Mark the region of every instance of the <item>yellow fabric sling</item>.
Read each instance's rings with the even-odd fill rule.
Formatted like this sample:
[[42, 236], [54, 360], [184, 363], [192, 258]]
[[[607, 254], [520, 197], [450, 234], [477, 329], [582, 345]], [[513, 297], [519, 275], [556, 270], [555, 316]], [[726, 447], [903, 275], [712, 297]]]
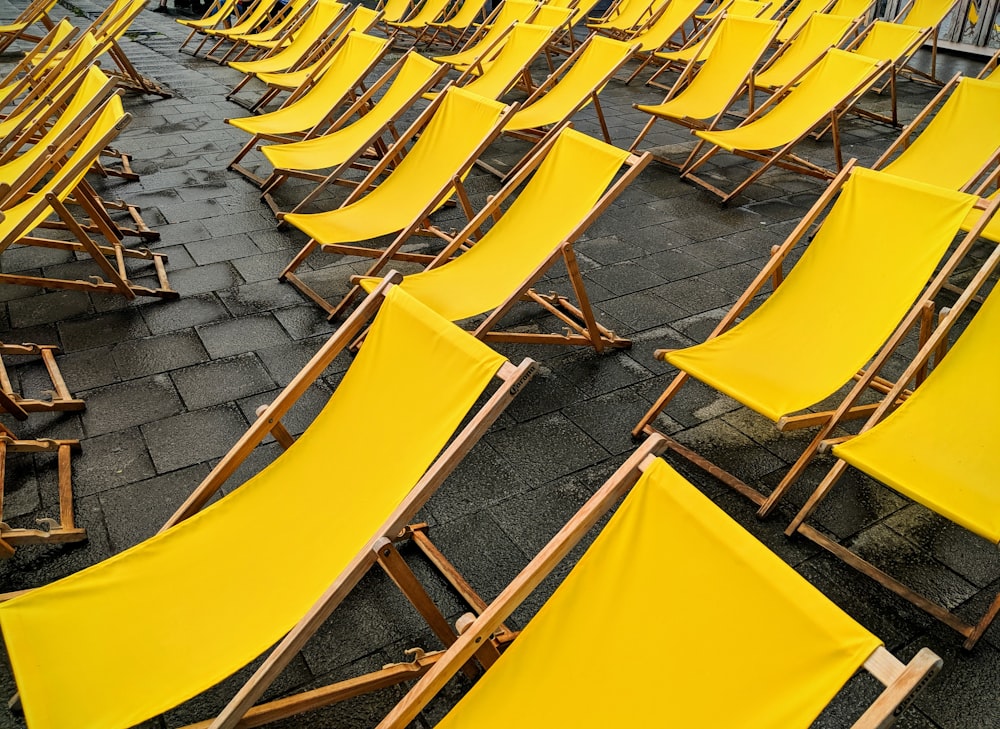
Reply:
[[[428, 468], [505, 359], [397, 289], [392, 288], [360, 352], [322, 412], [295, 444], [257, 475], [219, 501], [171, 529], [82, 572], [0, 605], [0, 622], [30, 729], [124, 729], [158, 714], [203, 691], [252, 660], [285, 634], [307, 611], [365, 545]], [[373, 405], [383, 408], [385, 415], [375, 430], [369, 418]], [[280, 539], [262, 539], [268, 525], [284, 526]]]
[[[773, 420], [816, 404], [840, 388], [872, 357], [913, 304], [975, 201], [975, 197], [864, 169], [855, 169], [811, 243], [777, 289], [749, 317], [719, 336], [695, 346], [669, 353], [667, 361]], [[858, 296], [843, 296], [845, 290], [860, 292]]]
[[440, 729], [523, 729], [637, 727], [738, 727], [742, 729], [790, 729], [807, 727], [881, 642], [837, 607], [663, 462], [656, 458], [576, 566], [508, 650], [436, 727]]
[[997, 334], [1000, 330], [1000, 292], [994, 292], [932, 373], [897, 410], [873, 428], [834, 448], [835, 455], [889, 486], [992, 542], [1000, 545], [1000, 487], [996, 478], [1000, 471], [1000, 419], [996, 418], [1000, 403], [1000, 379], [997, 375]]

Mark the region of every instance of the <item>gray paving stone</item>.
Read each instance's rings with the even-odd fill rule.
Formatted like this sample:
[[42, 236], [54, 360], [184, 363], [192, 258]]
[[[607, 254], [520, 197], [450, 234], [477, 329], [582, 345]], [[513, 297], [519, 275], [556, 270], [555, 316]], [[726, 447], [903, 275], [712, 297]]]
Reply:
[[139, 312], [134, 310], [124, 310], [82, 320], [61, 321], [58, 325], [63, 351], [70, 352], [113, 344], [137, 337], [148, 335], [149, 331]]
[[230, 359], [207, 362], [175, 372], [172, 376], [174, 384], [188, 409], [193, 410], [234, 400], [272, 389], [275, 383], [268, 375], [254, 354], [245, 354]]
[[271, 314], [263, 314], [197, 327], [196, 329], [210, 356], [215, 359], [260, 349], [276, 346], [290, 341], [288, 335]]
[[203, 360], [207, 354], [196, 334], [191, 330], [118, 343], [112, 350], [112, 356], [122, 379], [130, 379], [172, 370], [191, 365]]
[[[85, 293], [74, 291], [58, 291], [21, 298], [8, 302], [11, 325], [16, 328], [30, 327], [62, 321], [68, 318], [88, 313], [92, 310], [89, 298]], [[10, 286], [9, 288], [22, 288]]]
[[230, 318], [230, 314], [213, 293], [188, 296], [165, 306], [159, 303], [142, 308], [142, 314], [151, 333], [156, 334], [183, 329]]
[[163, 374], [111, 385], [86, 392], [87, 409], [82, 416], [88, 437], [92, 437], [155, 421], [179, 413], [182, 409], [182, 404], [168, 377]]
[[236, 407], [228, 405], [192, 411], [146, 424], [142, 427], [143, 436], [148, 444], [150, 455], [158, 473], [163, 473], [203, 462], [224, 455], [245, 431], [247, 423]]

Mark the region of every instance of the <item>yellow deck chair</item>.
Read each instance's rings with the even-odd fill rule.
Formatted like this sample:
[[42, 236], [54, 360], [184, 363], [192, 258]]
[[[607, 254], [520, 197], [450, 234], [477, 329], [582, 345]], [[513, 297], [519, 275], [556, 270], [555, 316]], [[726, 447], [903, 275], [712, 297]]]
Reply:
[[985, 81], [955, 76], [903, 131], [900, 136], [873, 165], [873, 169], [880, 169], [892, 174], [956, 190], [971, 191], [979, 180], [995, 166], [1000, 158], [1000, 125], [982, 125], [982, 119], [1000, 118], [1000, 85]]
[[205, 13], [202, 18], [197, 19], [175, 18], [176, 22], [192, 30], [178, 49], [182, 52], [185, 47], [197, 34], [202, 33], [208, 28], [222, 27], [236, 11], [236, 0], [214, 0]]
[[587, 22], [586, 26], [591, 30], [604, 34], [630, 36], [650, 23], [667, 4], [667, 0], [619, 0], [609, 11], [604, 18]]
[[434, 22], [444, 20], [454, 12], [454, 5], [452, 0], [425, 0], [412, 16], [402, 21], [387, 21], [386, 26], [392, 29], [394, 43], [398, 43], [400, 34], [412, 35], [412, 45], [415, 45], [423, 39], [424, 35], [430, 31]]
[[271, 13], [276, 6], [278, 0], [256, 0], [242, 16], [231, 26], [215, 26], [204, 30], [205, 36], [194, 52], [195, 56], [208, 41], [214, 41], [214, 44], [206, 51], [206, 58], [213, 58], [213, 54], [221, 48], [234, 37], [267, 28], [271, 22]]
[[756, 74], [754, 78], [755, 88], [771, 93], [787, 85], [797, 82], [809, 68], [831, 48], [836, 47], [856, 28], [859, 21], [850, 16], [840, 16], [814, 12], [806, 21], [794, 38], [784, 43], [781, 47]]
[[7, 70], [0, 82], [0, 108], [5, 109], [19, 98], [23, 93], [41, 83], [46, 75], [52, 71], [65, 50], [79, 32], [68, 20], [62, 19], [31, 50], [26, 52], [23, 57]]
[[[629, 149], [634, 152], [656, 122], [661, 119], [673, 122], [691, 129], [714, 129], [725, 112], [744, 91], [753, 86], [753, 68], [770, 45], [780, 25], [777, 21], [726, 15], [714, 24], [713, 29], [703, 45], [713, 52], [699, 67], [700, 58], [696, 56], [692, 58], [663, 102], [657, 105], [634, 105], [635, 108], [651, 116]], [[706, 140], [699, 140], [684, 162], [679, 164], [663, 156], [655, 157], [660, 161], [686, 171]]]
[[0, 25], [0, 53], [4, 52], [15, 40], [24, 40], [36, 43], [44, 37], [27, 31], [32, 26], [39, 23], [48, 31], [52, 29], [55, 25], [48, 15], [56, 4], [57, 0], [31, 0], [24, 9], [8, 24]]
[[904, 23], [913, 27], [932, 28], [932, 50], [930, 71], [926, 72], [909, 65], [905, 66], [905, 72], [911, 75], [939, 85], [944, 82], [936, 77], [937, 70], [936, 65], [938, 45], [941, 25], [957, 4], [959, 0], [908, 0], [893, 20], [896, 23]]
[[[380, 724], [378, 729], [403, 729], [504, 621], [594, 528], [601, 517], [615, 512], [571, 571], [511, 645], [436, 726], [440, 729], [475, 726], [481, 728], [574, 726], [588, 729], [607, 726], [774, 727], [806, 729], [860, 668], [872, 674], [885, 688], [854, 727], [890, 726], [942, 664], [941, 659], [925, 647], [906, 666], [885, 649], [881, 641], [822, 594], [656, 455], [664, 443], [652, 437], [637, 450], [538, 554]], [[764, 690], [747, 676], [759, 675], [774, 681]], [[608, 636], [597, 654], [591, 636]], [[651, 656], [670, 656], [652, 668]], [[737, 595], [740, 609], [727, 609]]]
[[381, 12], [384, 22], [402, 22], [408, 17], [416, 11], [416, 3], [412, 0], [380, 0], [375, 11]]
[[537, 11], [537, 5], [519, 0], [505, 0], [487, 20], [468, 40], [458, 52], [432, 57], [437, 63], [447, 63], [461, 72], [489, 53], [495, 53], [506, 40], [509, 30], [517, 23], [529, 22]]
[[870, 119], [894, 125], [898, 124], [897, 93], [897, 80], [898, 72], [930, 36], [931, 28], [922, 28], [876, 20], [857, 39], [847, 46], [846, 50], [871, 58], [890, 61], [891, 65], [888, 70], [891, 101], [891, 114], [886, 116], [855, 106], [851, 112]]
[[[283, 92], [295, 92], [302, 93], [318, 82], [336, 57], [352, 32], [369, 35], [382, 19], [380, 13], [360, 5], [355, 5], [341, 24], [339, 17], [332, 37], [323, 43], [294, 70], [279, 72], [261, 72], [253, 75], [267, 86], [268, 90], [255, 102], [244, 105], [250, 110], [256, 112], [268, 105]], [[240, 100], [233, 96], [232, 100], [242, 104]]]
[[558, 30], [550, 27], [524, 23], [514, 25], [498, 49], [485, 55], [467, 68], [455, 82], [456, 86], [489, 99], [498, 99], [518, 84], [529, 94], [535, 89], [530, 72], [531, 63], [540, 55]]
[[259, 73], [270, 73], [290, 71], [304, 65], [346, 18], [347, 5], [333, 0], [316, 0], [316, 5], [293, 35], [289, 43], [266, 54], [262, 58], [249, 61], [229, 61], [229, 66], [245, 75], [227, 94], [226, 98], [232, 100], [237, 93]]
[[[694, 131], [696, 135], [714, 146], [690, 165], [682, 177], [698, 184], [721, 197], [724, 204], [737, 196], [773, 165], [826, 180], [834, 176], [831, 171], [793, 154], [792, 149], [822, 121], [829, 119], [834, 131], [833, 146], [838, 169], [843, 168], [838, 129], [839, 119], [886, 69], [889, 62], [870, 59], [837, 49], [831, 49], [796, 83], [783, 87], [732, 130]], [[726, 192], [693, 173], [722, 150], [762, 163], [731, 191]]]
[[[297, 213], [285, 215], [282, 221], [306, 233], [310, 240], [282, 272], [280, 280], [289, 282], [326, 311], [331, 320], [343, 311], [360, 291], [360, 286], [353, 285], [335, 307], [296, 274], [296, 270], [315, 251], [376, 258], [364, 275], [377, 275], [391, 259], [427, 263], [434, 255], [401, 252], [402, 246], [411, 236], [420, 232], [450, 240], [451, 236], [445, 234], [429, 221], [430, 214], [438, 209], [456, 192], [468, 218], [474, 216], [461, 182], [482, 152], [499, 134], [513, 108], [458, 88], [450, 88], [434, 100], [339, 207], [329, 212], [314, 214]], [[393, 241], [383, 248], [358, 244], [386, 235], [394, 235]], [[390, 167], [401, 156], [401, 161]]]
[[702, 3], [697, 0], [670, 0], [656, 19], [642, 30], [628, 37], [628, 42], [640, 44], [637, 53], [643, 60], [625, 82], [630, 83], [648, 65], [656, 60], [655, 54], [669, 47], [680, 47], [685, 42], [677, 43], [672, 41], [679, 35], [683, 38], [685, 28], [696, 10]]
[[[123, 112], [120, 96], [113, 96], [86, 124], [80, 125], [44, 163], [36, 165], [31, 178], [21, 188], [12, 192], [3, 208], [4, 219], [0, 223], [0, 256], [14, 245], [26, 245], [79, 252], [89, 256], [97, 268], [90, 280], [70, 280], [12, 273], [0, 273], [0, 283], [118, 294], [130, 299], [140, 296], [177, 298], [178, 294], [169, 287], [164, 266], [166, 256], [146, 250], [134, 250], [125, 247], [117, 233], [103, 224], [106, 214], [96, 208], [90, 195], [79, 194], [87, 171], [93, 167], [101, 152], [128, 122], [131, 117]], [[75, 242], [32, 237], [30, 232], [40, 226], [53, 212], [75, 238]], [[155, 288], [131, 282], [125, 265], [128, 258], [151, 262], [159, 285]], [[106, 242], [102, 245], [95, 242], [69, 212], [65, 202], [71, 195], [74, 203], [82, 208]], [[35, 190], [33, 185], [49, 172], [53, 173]], [[64, 165], [60, 163], [75, 145], [75, 150]]]
[[443, 36], [452, 47], [461, 42], [465, 35], [469, 32], [488, 15], [486, 8], [486, 0], [463, 0], [453, 15], [429, 24], [433, 32], [426, 41], [428, 46], [438, 42], [438, 38]]
[[266, 27], [253, 32], [241, 34], [230, 38], [234, 45], [223, 55], [223, 61], [238, 60], [247, 52], [252, 50], [259, 51], [282, 47], [290, 41], [291, 35], [312, 12], [316, 6], [315, 0], [289, 0], [277, 12], [273, 12], [270, 20], [266, 23]]
[[[926, 598], [804, 522], [809, 515], [834, 486], [849, 465], [982, 538], [994, 547], [1000, 545], [1000, 493], [996, 486], [996, 475], [1000, 470], [1000, 453], [995, 445], [1000, 434], [994, 408], [1000, 406], [1000, 382], [996, 376], [996, 334], [1000, 327], [1000, 292], [993, 292], [928, 377], [893, 411], [891, 407], [903, 393], [899, 385], [888, 394], [883, 405], [863, 427], [858, 435], [832, 447], [838, 460], [790, 526], [788, 532], [803, 534], [887, 587], [960, 633], [966, 639], [965, 647], [970, 650], [1000, 612], [1000, 592], [977, 622], [969, 623], [946, 608]], [[976, 278], [900, 378], [904, 383], [917, 376], [940, 344], [946, 342], [950, 330], [998, 262], [998, 252], [995, 248]]]
[[533, 145], [516, 163], [504, 171], [482, 160], [477, 164], [506, 181], [511, 178], [529, 158], [531, 154], [576, 113], [592, 103], [605, 141], [611, 143], [610, 135], [598, 97], [605, 85], [633, 54], [635, 46], [618, 40], [592, 35], [579, 46], [577, 50], [526, 99], [504, 128], [503, 133], [512, 137], [529, 141]]
[[672, 51], [659, 51], [654, 53], [655, 59], [662, 64], [647, 81], [646, 85], [670, 90], [673, 85], [666, 86], [655, 80], [663, 73], [672, 68], [679, 67], [683, 69], [694, 59], [699, 63], [704, 62], [711, 54], [719, 36], [711, 31], [722, 17], [756, 18], [769, 21], [776, 10], [772, 3], [756, 0], [733, 0], [723, 5], [718, 15], [713, 18], [714, 22], [704, 24], [683, 48]]
[[227, 167], [247, 176], [260, 183], [260, 179], [239, 165], [240, 160], [261, 140], [288, 141], [316, 136], [338, 115], [337, 110], [346, 102], [353, 102], [364, 81], [389, 50], [392, 44], [387, 40], [352, 31], [331, 61], [326, 71], [313, 86], [301, 92], [296, 91], [275, 111], [254, 116], [225, 120], [231, 125], [251, 135], [251, 139], [244, 145]]
[[836, 0], [800, 0], [796, 3], [792, 2], [786, 3], [776, 17], [784, 22], [781, 30], [776, 38], [776, 43], [783, 44], [796, 36], [803, 28], [814, 13], [827, 13]]
[[[304, 210], [329, 184], [340, 182], [346, 169], [357, 166], [360, 158], [372, 149], [382, 156], [387, 150], [386, 134], [395, 139], [400, 136], [395, 124], [405, 112], [444, 76], [448, 67], [433, 62], [410, 50], [399, 60], [374, 84], [321, 136], [292, 143], [263, 145], [261, 151], [274, 170], [262, 183], [263, 198], [277, 215], [282, 213], [272, 193], [291, 176], [315, 181], [317, 186], [293, 208], [292, 213]], [[333, 169], [330, 174], [318, 174], [322, 169]], [[375, 104], [370, 103], [384, 89]]]
[[[920, 322], [911, 307], [926, 286], [925, 299], [937, 292], [955, 263], [954, 255], [929, 288], [927, 283], [948, 249], [962, 221], [976, 203], [976, 197], [849, 165], [826, 191], [704, 343], [691, 347], [657, 354], [681, 371], [632, 432], [655, 429], [654, 420], [690, 376], [698, 379], [772, 421], [783, 431], [819, 425], [820, 431], [769, 497], [682, 445], [672, 443], [671, 447], [701, 468], [714, 468], [713, 475], [759, 505], [762, 516], [768, 512], [797, 478], [844, 413], [802, 413], [836, 392], [875, 356], [886, 341]], [[784, 280], [780, 280], [781, 260], [802, 242], [806, 250]], [[776, 274], [780, 282], [764, 303], [748, 315], [747, 307]], [[840, 194], [810, 243], [804, 239], [810, 227], [836, 193]], [[867, 294], [850, 302], [839, 293], [848, 285]], [[871, 409], [863, 409], [850, 417], [867, 416]]]
[[106, 72], [115, 77], [120, 88], [146, 94], [151, 94], [166, 98], [172, 97], [173, 93], [152, 79], [143, 75], [136, 69], [119, 43], [142, 12], [149, 0], [119, 0], [112, 3], [104, 13], [89, 28], [99, 43], [108, 45], [107, 52], [117, 67], [115, 71], [105, 68]]
[[[534, 365], [529, 359], [517, 367], [390, 285], [367, 342], [322, 410], [302, 436], [262, 471], [210, 506], [200, 509], [366, 322], [383, 291], [333, 336], [257, 420], [158, 535], [95, 566], [0, 605], [0, 623], [27, 720], [33, 729], [81, 726], [126, 729], [199, 694], [278, 643], [267, 659], [270, 668], [252, 677], [217, 720], [231, 722], [242, 718], [280, 670], [377, 561], [391, 574], [413, 577], [390, 543], [530, 377]], [[358, 421], [376, 399], [391, 391], [392, 408], [375, 439]], [[295, 528], [260, 550], [261, 524], [300, 524], [305, 513], [317, 518], [316, 528]], [[287, 715], [309, 707], [309, 694], [284, 700]], [[78, 650], [51, 653], [50, 646], [72, 634]], [[455, 637], [422, 589], [436, 619], [447, 642]], [[475, 405], [496, 377], [501, 385], [480, 408]], [[383, 670], [367, 677], [373, 680], [393, 673]]]
[[867, 25], [871, 14], [876, 4], [874, 0], [836, 0], [829, 10], [829, 14], [850, 16], [860, 21], [862, 25]]
[[[597, 350], [631, 347], [631, 341], [620, 337], [596, 321], [573, 250], [573, 244], [646, 166], [649, 156], [637, 157], [564, 126], [555, 134], [423, 272], [405, 276], [400, 287], [444, 317], [457, 322], [488, 313], [486, 320], [474, 326], [473, 335], [485, 341], [593, 346]], [[521, 299], [535, 302], [567, 328], [565, 333], [495, 331], [500, 321]], [[541, 295], [531, 287], [559, 260], [564, 261], [576, 303], [559, 294]], [[505, 211], [500, 207], [527, 179], [527, 184]], [[491, 217], [495, 224], [477, 241], [472, 238]], [[366, 291], [374, 289], [378, 279], [366, 279], [361, 282]], [[614, 180], [624, 165], [627, 171]], [[452, 258], [471, 243], [471, 248]]]

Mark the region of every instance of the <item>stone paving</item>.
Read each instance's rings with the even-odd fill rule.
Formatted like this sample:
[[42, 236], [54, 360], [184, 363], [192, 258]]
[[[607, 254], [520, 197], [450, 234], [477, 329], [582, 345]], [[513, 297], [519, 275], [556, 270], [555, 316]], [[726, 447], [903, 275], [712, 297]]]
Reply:
[[[0, 328], [4, 341], [58, 343], [64, 379], [88, 407], [80, 414], [35, 415], [17, 431], [26, 436], [80, 438], [84, 449], [73, 460], [77, 520], [90, 534], [82, 545], [24, 547], [0, 566], [0, 591], [40, 586], [114, 554], [152, 535], [245, 429], [257, 406], [270, 400], [333, 330], [323, 315], [276, 275], [305, 242], [301, 233], [278, 231], [256, 188], [224, 166], [247, 138], [222, 120], [245, 113], [223, 95], [240, 77], [234, 70], [176, 52], [185, 32], [169, 16], [145, 12], [122, 47], [139, 68], [176, 92], [172, 99], [128, 95], [125, 106], [135, 118], [117, 144], [133, 155], [139, 182], [101, 181], [102, 194], [141, 205], [147, 222], [163, 235], [154, 248], [169, 255], [168, 273], [182, 299], [171, 302], [0, 287]], [[692, 344], [703, 338], [818, 195], [821, 183], [789, 173], [771, 172], [729, 207], [654, 162], [576, 247], [601, 321], [634, 340], [633, 349], [600, 356], [586, 349], [500, 346], [514, 360], [528, 354], [541, 362], [541, 371], [425, 509], [434, 539], [487, 599], [495, 595], [635, 446], [628, 431], [671, 377], [668, 367], [653, 360], [652, 349]], [[994, 625], [972, 652], [964, 651], [957, 635], [805, 542], [784, 538], [782, 529], [824, 469], [820, 462], [772, 519], [757, 521], [749, 504], [700, 471], [683, 469], [706, 493], [830, 597], [879, 636], [904, 660], [926, 644], [944, 657], [945, 668], [898, 724], [906, 729], [1000, 727], [1000, 626]], [[978, 615], [1000, 585], [1000, 555], [985, 543], [856, 476], [818, 513], [818, 524], [965, 614]], [[382, 575], [371, 574], [268, 694], [275, 696], [402, 660], [405, 647], [435, 645], [427, 630]], [[726, 398], [696, 387], [668, 409], [659, 426], [765, 489], [774, 484], [802, 444], [802, 436], [783, 436]], [[54, 463], [22, 457], [8, 463], [4, 519], [14, 526], [26, 526], [55, 509]], [[402, 693], [396, 688], [277, 724], [283, 727], [356, 727], [374, 725]], [[660, 100], [661, 92], [613, 80], [600, 96], [616, 143], [628, 146], [646, 119], [630, 105]], [[86, 265], [59, 251], [12, 250], [2, 258], [3, 269], [87, 275]], [[247, 671], [142, 727], [170, 728], [213, 715]], [[890, 129], [854, 120], [845, 123], [844, 154], [871, 163], [894, 137]], [[358, 260], [331, 261], [317, 254], [303, 268], [305, 278], [326, 294], [342, 292]], [[342, 356], [287, 420], [292, 432], [302, 432], [349, 362]], [[815, 726], [847, 726], [874, 684], [857, 678]], [[458, 602], [415, 555], [406, 552], [451, 619], [461, 612]], [[909, 120], [934, 93], [925, 86], [901, 83], [901, 116]], [[690, 143], [687, 133], [660, 123], [647, 144], [682, 149]], [[499, 187], [492, 177], [474, 171], [469, 186], [477, 205]], [[258, 450], [232, 483], [238, 483], [278, 452], [271, 441]], [[37, 367], [26, 363], [13, 371], [27, 393], [41, 388]], [[285, 529], [322, 528], [303, 513], [301, 523], [269, 525], [262, 550]], [[514, 312], [523, 328], [552, 328], [552, 322], [529, 309]], [[459, 683], [425, 712], [429, 720], [441, 714], [464, 687]], [[712, 173], [725, 180], [744, 170], [742, 163], [724, 157]], [[5, 658], [0, 663], [0, 694], [11, 695], [15, 687]], [[589, 110], [578, 115], [576, 128], [599, 134], [595, 116]], [[829, 162], [828, 143], [809, 143], [805, 153]], [[979, 62], [945, 57], [945, 65], [975, 73]], [[88, 0], [75, 0], [71, 13], [94, 15], [98, 8]], [[520, 147], [504, 141], [486, 155], [503, 159]], [[21, 719], [0, 708], [0, 727], [23, 727]], [[315, 205], [326, 209], [344, 194], [336, 190]], [[566, 282], [557, 271], [543, 288], [560, 289]], [[515, 615], [522, 625], [538, 598]], [[13, 17], [14, 7], [3, 0], [0, 17]], [[671, 656], [650, 655], [648, 670]], [[869, 97], [864, 104], [885, 107], [886, 101]]]

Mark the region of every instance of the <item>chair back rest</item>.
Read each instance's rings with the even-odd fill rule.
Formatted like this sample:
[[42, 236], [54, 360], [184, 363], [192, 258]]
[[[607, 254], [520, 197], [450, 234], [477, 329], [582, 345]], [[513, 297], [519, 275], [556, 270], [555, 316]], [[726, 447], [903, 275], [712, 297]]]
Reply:
[[[441, 729], [472, 726], [493, 729], [504, 725], [498, 718], [512, 702], [538, 726], [648, 726], [668, 702], [672, 727], [810, 727], [829, 701], [881, 644], [879, 640], [720, 509], [660, 458], [652, 460], [576, 565], [530, 621], [523, 635], [436, 726]], [[583, 635], [613, 635], [602, 648], [602, 661], [595, 661]], [[776, 679], [766, 692], [746, 678], [762, 670]], [[650, 654], [675, 656], [655, 671], [641, 669]], [[658, 628], [651, 631], [648, 612], [657, 605]]]
[[568, 26], [574, 13], [572, 8], [563, 7], [550, 4], [542, 4], [531, 19], [531, 24], [556, 29], [563, 27]]
[[[390, 290], [361, 350], [324, 408], [294, 444], [254, 477], [197, 514], [110, 559], [0, 606], [0, 620], [26, 713], [33, 729], [85, 726], [127, 729], [200, 693], [253, 660], [284, 636], [358, 559], [365, 560], [394, 513], [412, 491], [506, 360], [397, 288]], [[261, 525], [298, 525], [261, 550]], [[55, 638], [64, 646], [67, 634], [73, 636], [80, 661], [50, 651]], [[376, 437], [360, 423], [373, 406], [384, 410]]]
[[593, 34], [588, 40], [573, 64], [552, 87], [539, 98], [514, 113], [504, 130], [532, 129], [557, 123], [591, 102], [592, 95], [599, 92], [608, 78], [632, 55], [633, 45]]
[[715, 39], [714, 46], [698, 72], [681, 94], [690, 94], [689, 98], [698, 97], [709, 113], [700, 118], [710, 118], [721, 111], [726, 106], [770, 44], [780, 26], [779, 21], [726, 15], [713, 32]]
[[882, 169], [888, 173], [956, 190], [963, 189], [973, 181], [980, 171], [1000, 154], [1000, 124], [982, 124], [983, 119], [1000, 119], [1000, 84], [963, 77], [950, 96], [923, 130], [898, 157]]
[[553, 28], [531, 24], [518, 24], [512, 28], [501, 48], [482, 62], [483, 71], [481, 75], [464, 84], [463, 88], [489, 99], [497, 99], [507, 91], [519, 78], [523, 72], [543, 49], [553, 34]]
[[777, 42], [782, 43], [797, 35], [813, 14], [824, 12], [833, 4], [833, 0], [799, 0], [798, 4], [786, 14], [778, 15], [784, 18], [785, 22], [777, 37]]
[[868, 28], [862, 42], [851, 51], [865, 56], [897, 63], [915, 49], [918, 42], [924, 34], [924, 29], [912, 26], [893, 23], [882, 20], [877, 20]]
[[830, 49], [840, 43], [854, 25], [856, 20], [852, 17], [815, 13], [810, 16], [799, 34], [787, 44], [780, 56], [757, 76], [755, 82], [758, 86], [766, 88], [778, 88], [790, 82]]
[[378, 4], [378, 8], [383, 14], [383, 19], [387, 22], [401, 22], [411, 13], [411, 4], [410, 0], [384, 0]]
[[630, 156], [628, 152], [566, 127], [560, 133], [527, 183], [501, 217], [472, 248], [444, 265], [405, 278], [402, 287], [446, 318], [458, 321], [493, 310], [507, 300], [529, 276], [584, 224]]
[[905, 18], [905, 24], [923, 28], [937, 28], [955, 5], [958, 0], [915, 0]]

